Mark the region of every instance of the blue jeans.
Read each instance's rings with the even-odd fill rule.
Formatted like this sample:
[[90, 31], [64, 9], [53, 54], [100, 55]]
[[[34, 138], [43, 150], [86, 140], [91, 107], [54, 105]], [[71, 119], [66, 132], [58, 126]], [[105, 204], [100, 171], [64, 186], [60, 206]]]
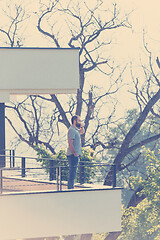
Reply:
[[68, 184], [68, 189], [72, 189], [74, 188], [74, 184], [76, 176], [77, 170], [79, 159], [79, 157], [75, 157], [74, 155], [71, 155], [67, 156], [67, 157], [69, 164], [69, 169]]

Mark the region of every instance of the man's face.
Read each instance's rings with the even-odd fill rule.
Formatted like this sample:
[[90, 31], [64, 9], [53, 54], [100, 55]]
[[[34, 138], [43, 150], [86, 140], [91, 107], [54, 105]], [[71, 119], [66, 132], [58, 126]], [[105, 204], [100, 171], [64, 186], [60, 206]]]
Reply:
[[81, 124], [81, 120], [80, 117], [77, 117], [76, 123], [76, 127], [79, 128], [80, 128]]

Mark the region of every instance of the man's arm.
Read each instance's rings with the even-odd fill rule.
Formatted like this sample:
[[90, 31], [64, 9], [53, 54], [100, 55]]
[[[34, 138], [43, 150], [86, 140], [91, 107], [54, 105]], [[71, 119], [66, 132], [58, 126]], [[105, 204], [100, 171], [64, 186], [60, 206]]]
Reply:
[[78, 156], [73, 145], [73, 139], [68, 139], [68, 144], [70, 149], [72, 153], [75, 157], [78, 157], [79, 155]]

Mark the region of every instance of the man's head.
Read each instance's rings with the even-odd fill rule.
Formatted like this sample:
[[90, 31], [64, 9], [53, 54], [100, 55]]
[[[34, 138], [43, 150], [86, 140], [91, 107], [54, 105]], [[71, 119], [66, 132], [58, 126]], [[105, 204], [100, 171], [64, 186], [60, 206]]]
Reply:
[[81, 121], [80, 116], [76, 115], [74, 115], [74, 117], [73, 115], [71, 119], [72, 125], [73, 125], [78, 128], [80, 128], [81, 124]]

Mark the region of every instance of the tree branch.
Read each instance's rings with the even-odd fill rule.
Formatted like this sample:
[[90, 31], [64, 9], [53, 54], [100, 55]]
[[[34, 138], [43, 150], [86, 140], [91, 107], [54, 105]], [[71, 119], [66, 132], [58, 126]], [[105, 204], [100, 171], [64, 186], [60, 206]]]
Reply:
[[[129, 152], [129, 145], [131, 142], [133, 138], [136, 134], [144, 122], [148, 114], [149, 113], [156, 102], [159, 101], [160, 97], [160, 88], [157, 93], [152, 97], [146, 105], [144, 109], [140, 114], [140, 115], [135, 123], [127, 134], [116, 157], [114, 161], [114, 164], [116, 164], [117, 169], [117, 173], [120, 170], [122, 162]], [[105, 179], [104, 184], [105, 185], [110, 185], [112, 184], [112, 180], [110, 179], [111, 177], [112, 171], [111, 168]], [[134, 149], [135, 151], [135, 148]]]
[[52, 101], [53, 102], [54, 102], [59, 111], [62, 118], [61, 120], [59, 117], [59, 122], [62, 122], [68, 129], [70, 127], [70, 123], [67, 118], [66, 114], [63, 108], [62, 107], [62, 106], [59, 101], [55, 94], [53, 94], [51, 95]]
[[54, 4], [54, 2], [52, 2], [52, 5], [49, 10], [48, 8], [41, 16], [38, 21], [38, 27], [37, 25], [39, 32], [40, 32], [44, 35], [47, 36], [52, 39], [55, 44], [57, 48], [60, 48], [60, 46], [57, 39], [56, 38], [54, 34], [50, 34], [50, 33], [42, 29], [41, 24], [43, 19], [46, 15], [51, 13], [53, 9], [59, 1], [60, 0], [56, 0]]

